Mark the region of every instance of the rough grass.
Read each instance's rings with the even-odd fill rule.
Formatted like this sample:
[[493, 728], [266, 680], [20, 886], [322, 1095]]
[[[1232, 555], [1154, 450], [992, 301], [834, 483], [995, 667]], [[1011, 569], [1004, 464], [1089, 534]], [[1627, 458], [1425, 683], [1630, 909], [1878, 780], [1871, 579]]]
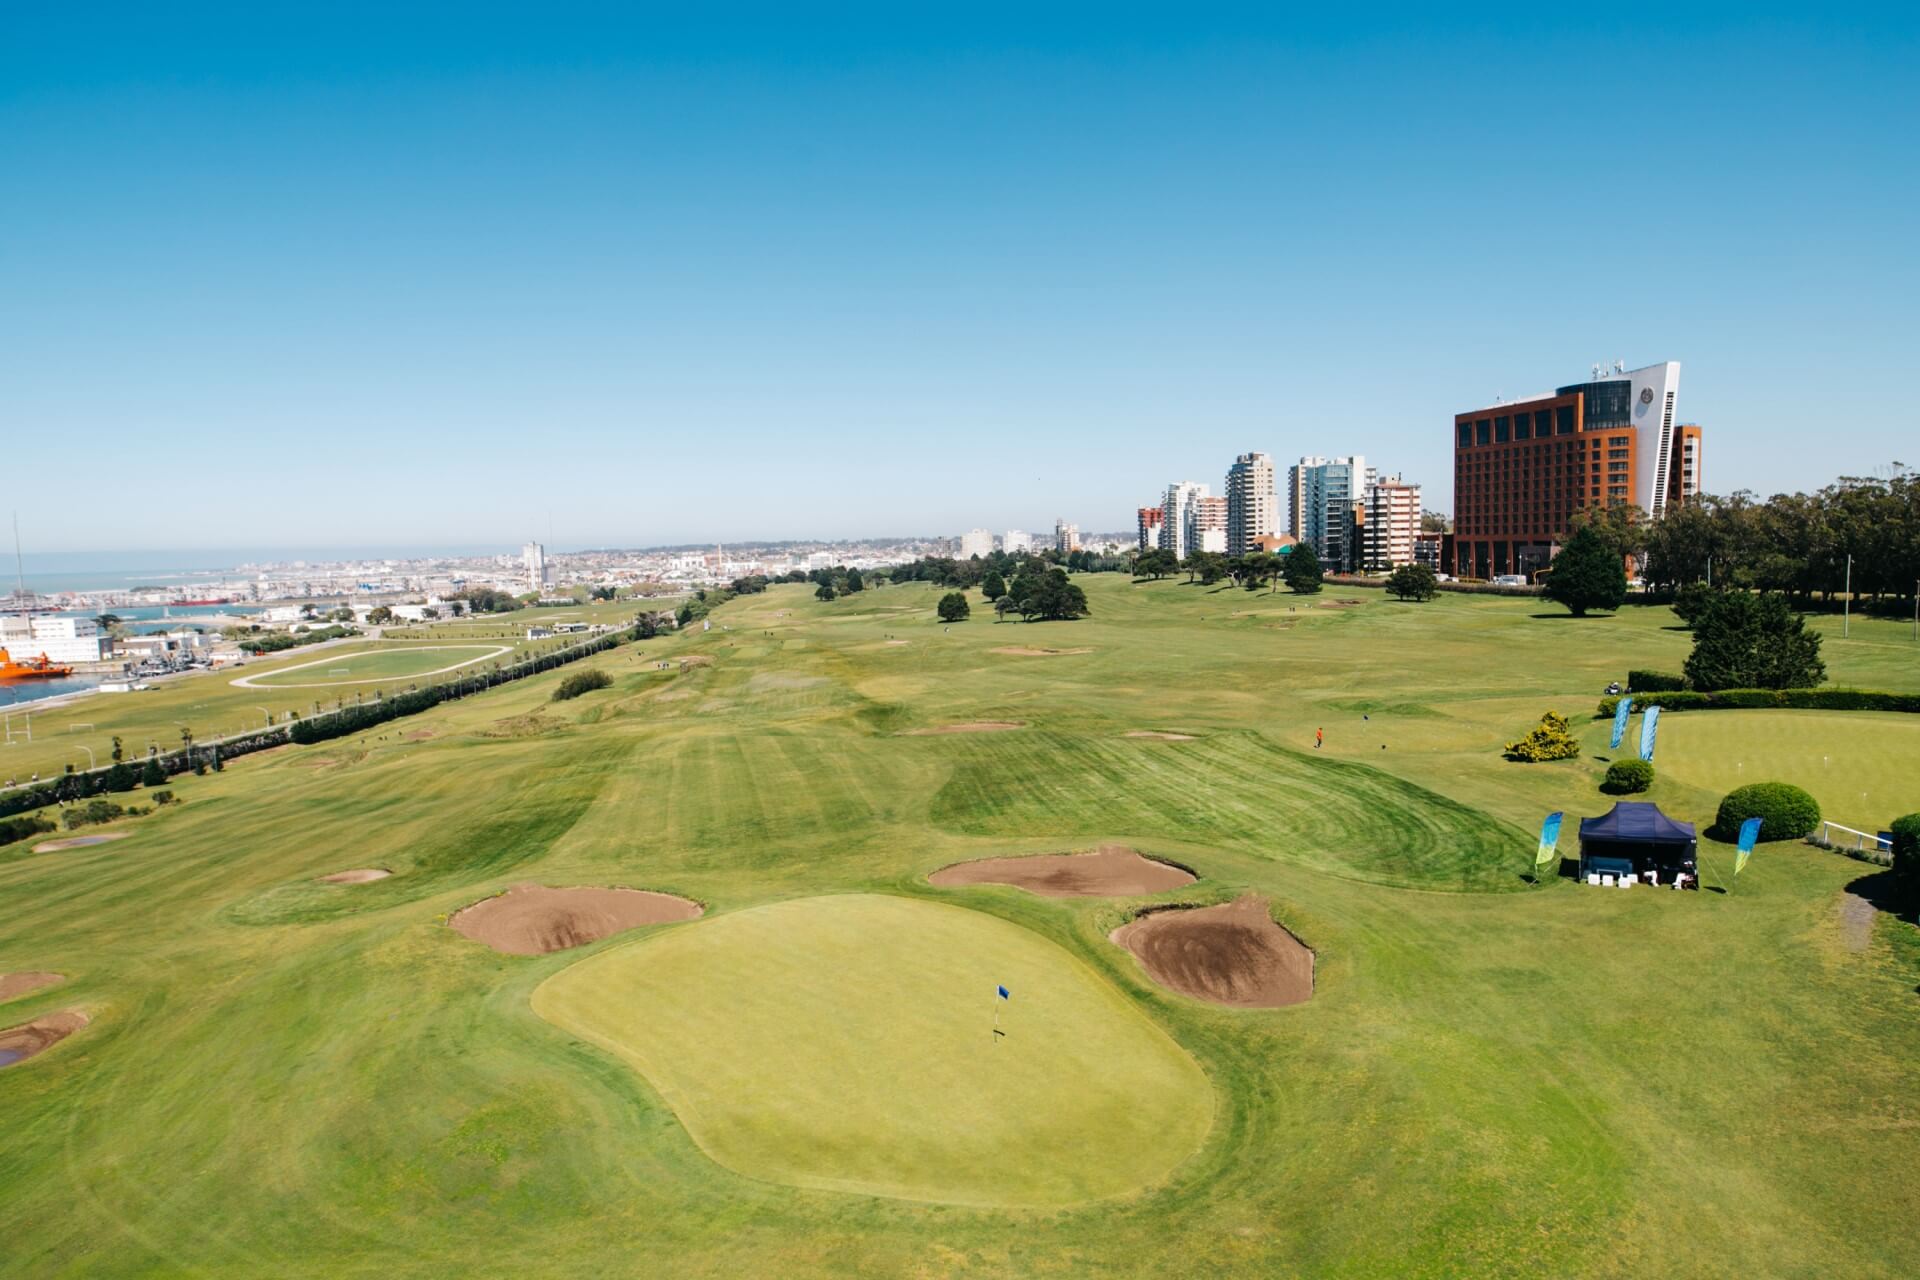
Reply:
[[[1724, 851], [1708, 849], [1708, 892], [1601, 892], [1561, 881], [1509, 893], [1542, 812], [1600, 813], [1605, 727], [1584, 717], [1628, 666], [1675, 668], [1687, 649], [1664, 609], [1580, 622], [1533, 620], [1533, 602], [1445, 597], [1418, 607], [1376, 600], [1279, 630], [1290, 597], [1085, 578], [1095, 616], [1074, 624], [935, 624], [933, 589], [893, 587], [822, 606], [801, 586], [729, 603], [711, 631], [596, 658], [615, 678], [597, 721], [513, 739], [486, 733], [548, 708], [553, 672], [349, 740], [240, 760], [219, 776], [175, 780], [183, 804], [127, 824], [140, 838], [54, 854], [0, 852], [0, 970], [51, 969], [70, 981], [8, 1004], [9, 1019], [84, 1005], [94, 1024], [30, 1062], [0, 1071], [0, 1254], [16, 1275], [777, 1275], [1910, 1276], [1915, 1265], [1920, 929], [1880, 911], [1863, 953], [1846, 947], [1839, 906], [1849, 884], [1883, 903], [1884, 872], [1800, 846], [1762, 848], [1730, 894], [1712, 892]], [[529, 1000], [543, 979], [621, 943], [536, 959], [500, 956], [454, 936], [442, 916], [516, 880], [637, 885], [686, 895], [725, 913], [830, 893], [942, 898], [922, 877], [961, 858], [1086, 847], [1130, 837], [1199, 871], [1194, 901], [1259, 890], [1320, 957], [1313, 1002], [1269, 1015], [1210, 1008], [1160, 992], [1105, 936], [1132, 905], [970, 890], [966, 906], [1044, 938], [1110, 985], [1201, 1064], [1219, 1107], [1201, 1147], [1147, 1192], [1048, 1213], [939, 1206], [787, 1186], [737, 1173], [704, 1154], [654, 1087], [622, 1058], [540, 1019]], [[1826, 649], [1836, 682], [1913, 689], [1920, 671], [1892, 633], [1858, 625]], [[1498, 748], [1551, 706], [1574, 715], [1588, 755], [1560, 765], [1509, 765]], [[1684, 787], [1687, 716], [1664, 723], [1655, 796], [1683, 819], [1711, 820], [1714, 786]], [[1860, 731], [1846, 741], [1849, 769], [1920, 772], [1909, 737]], [[1016, 734], [900, 739], [901, 727], [1006, 718], [1033, 726]], [[377, 862], [392, 879], [307, 897], [309, 877]], [[1071, 662], [1025, 664], [988, 653], [1006, 643], [1094, 648]], [[1129, 742], [1126, 730], [1175, 723], [1197, 742]], [[1754, 713], [1789, 751], [1801, 712]], [[654, 672], [652, 661], [698, 652], [711, 667]], [[845, 985], [887, 977], [855, 956]]]

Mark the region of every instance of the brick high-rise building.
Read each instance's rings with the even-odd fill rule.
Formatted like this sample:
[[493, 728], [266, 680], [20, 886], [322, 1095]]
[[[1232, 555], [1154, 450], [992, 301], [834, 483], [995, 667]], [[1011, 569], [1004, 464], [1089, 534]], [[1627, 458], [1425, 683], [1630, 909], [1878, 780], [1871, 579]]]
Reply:
[[1159, 545], [1160, 531], [1164, 517], [1164, 511], [1161, 506], [1137, 508], [1137, 520], [1138, 548], [1143, 551], [1154, 549]]
[[1484, 578], [1513, 573], [1531, 575], [1548, 565], [1566, 536], [1573, 514], [1584, 507], [1633, 502], [1652, 520], [1699, 494], [1702, 477], [1702, 432], [1697, 425], [1676, 425], [1674, 415], [1680, 364], [1667, 362], [1633, 370], [1595, 366], [1591, 381], [1560, 387], [1554, 392], [1457, 414], [1453, 423], [1455, 524], [1449, 570], [1460, 576]]
[[1271, 457], [1265, 453], [1249, 452], [1238, 456], [1228, 471], [1226, 479], [1228, 511], [1226, 552], [1232, 555], [1245, 555], [1252, 549], [1256, 539], [1271, 536], [1278, 532], [1277, 497], [1275, 490], [1275, 473]]

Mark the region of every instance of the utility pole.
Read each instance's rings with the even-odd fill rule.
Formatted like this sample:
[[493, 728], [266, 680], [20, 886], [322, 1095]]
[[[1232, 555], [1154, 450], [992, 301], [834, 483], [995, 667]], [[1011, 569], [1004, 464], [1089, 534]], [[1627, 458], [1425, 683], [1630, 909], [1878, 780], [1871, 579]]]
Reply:
[[1846, 564], [1845, 591], [1843, 602], [1843, 638], [1850, 636], [1851, 568], [1852, 556], [1848, 555]]

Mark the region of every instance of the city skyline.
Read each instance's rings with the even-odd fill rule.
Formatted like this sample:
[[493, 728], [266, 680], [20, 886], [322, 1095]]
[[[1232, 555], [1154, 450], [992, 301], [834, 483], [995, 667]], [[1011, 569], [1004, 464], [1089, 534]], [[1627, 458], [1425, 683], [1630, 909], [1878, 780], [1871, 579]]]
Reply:
[[[45, 485], [15, 496], [33, 547], [69, 550], [186, 546], [514, 544], [535, 535], [556, 549], [1048, 526], [1060, 510], [1091, 531], [1130, 528], [1145, 476], [1119, 483], [1089, 455], [1219, 485], [1220, 458], [1350, 452], [1388, 459], [1441, 510], [1453, 501], [1445, 426], [1458, 409], [1577, 380], [1590, 363], [1685, 358], [1685, 416], [1714, 434], [1712, 491], [1781, 491], [1886, 467], [1917, 432], [1903, 383], [1917, 265], [1905, 239], [1917, 179], [1901, 158], [1915, 115], [1913, 23], [1895, 14], [1852, 24], [1666, 13], [1575, 22], [1215, 18], [982, 14], [834, 23], [762, 12], [754, 23], [559, 13], [535, 30], [484, 8], [375, 22], [347, 7], [298, 26], [249, 9], [181, 15], [111, 7], [10, 14], [0, 46], [0, 161], [14, 179], [0, 225], [6, 417], [17, 433], [85, 449], [87, 502]], [[1557, 66], [1552, 99], [1515, 112], [1501, 79], [1457, 76], [1460, 66]], [[1621, 99], [1617, 73], [1657, 52], [1663, 91]], [[1849, 428], [1822, 433], [1826, 463], [1810, 478], [1797, 446], [1809, 413]], [[1016, 460], [984, 486], [954, 459], [961, 443]], [[1618, 305], [1556, 306], [1572, 281]], [[1593, 199], [1593, 173], [1612, 174], [1619, 198]], [[725, 469], [731, 501], [714, 503], [705, 481]]]

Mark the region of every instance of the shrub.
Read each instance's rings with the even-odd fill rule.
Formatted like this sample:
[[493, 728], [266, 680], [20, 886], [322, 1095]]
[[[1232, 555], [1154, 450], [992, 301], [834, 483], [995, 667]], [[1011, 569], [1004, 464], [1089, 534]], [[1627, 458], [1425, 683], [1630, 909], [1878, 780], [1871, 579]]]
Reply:
[[149, 756], [146, 761], [140, 777], [141, 786], [151, 787], [164, 785], [167, 780], [167, 773], [156, 756]]
[[166, 806], [172, 804], [175, 800], [174, 793], [169, 789], [163, 789], [152, 792], [152, 798], [156, 806]]
[[609, 687], [613, 683], [610, 677], [604, 670], [590, 669], [569, 674], [558, 686], [551, 697], [554, 702], [568, 700], [590, 692]]
[[1540, 724], [1525, 737], [1505, 746], [1506, 759], [1524, 762], [1540, 762], [1578, 757], [1581, 747], [1571, 734], [1568, 720], [1554, 711], [1547, 711]]
[[1325, 574], [1320, 561], [1312, 543], [1300, 542], [1287, 551], [1281, 570], [1282, 577], [1293, 592], [1301, 594], [1312, 594], [1321, 591]]
[[1654, 767], [1650, 762], [1638, 759], [1616, 760], [1608, 766], [1601, 788], [1604, 793], [1619, 795], [1643, 793], [1650, 788], [1655, 776]]
[[1743, 786], [1728, 794], [1721, 802], [1714, 823], [1707, 833], [1715, 839], [1730, 842], [1737, 840], [1740, 826], [1749, 817], [1761, 817], [1762, 823], [1759, 839], [1764, 842], [1803, 838], [1817, 827], [1821, 819], [1818, 803], [1805, 790], [1787, 783], [1769, 782]]
[[1680, 691], [1688, 688], [1684, 676], [1656, 671], [1635, 669], [1628, 672], [1627, 690], [1634, 693], [1649, 692]]
[[1913, 813], [1895, 819], [1891, 825], [1893, 868], [1895, 873], [1912, 885], [1920, 882], [1920, 813]]
[[964, 621], [970, 616], [970, 606], [964, 594], [956, 591], [948, 593], [941, 598], [937, 606], [937, 613], [940, 620], [945, 623]]
[[54, 824], [45, 820], [36, 814], [16, 818], [0, 819], [0, 846], [27, 839], [35, 835], [55, 830]]

